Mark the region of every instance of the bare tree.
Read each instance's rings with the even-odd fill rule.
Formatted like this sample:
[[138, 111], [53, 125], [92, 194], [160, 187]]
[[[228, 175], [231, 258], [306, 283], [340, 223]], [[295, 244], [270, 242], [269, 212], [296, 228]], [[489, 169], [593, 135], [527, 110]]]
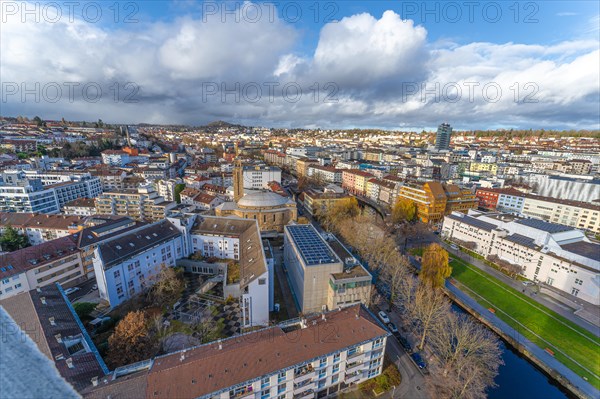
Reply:
[[435, 330], [444, 320], [448, 315], [450, 311], [450, 302], [441, 291], [422, 284], [415, 289], [414, 299], [407, 311], [414, 320], [418, 321], [417, 329], [420, 335], [420, 341], [418, 346], [421, 351], [424, 347], [425, 341], [431, 331]]
[[430, 340], [432, 346], [440, 358], [443, 372], [438, 389], [444, 392], [444, 396], [455, 398], [467, 398], [472, 399], [485, 398], [487, 388], [494, 386], [494, 380], [502, 363], [499, 342], [492, 332], [469, 316], [450, 313], [430, 334]]

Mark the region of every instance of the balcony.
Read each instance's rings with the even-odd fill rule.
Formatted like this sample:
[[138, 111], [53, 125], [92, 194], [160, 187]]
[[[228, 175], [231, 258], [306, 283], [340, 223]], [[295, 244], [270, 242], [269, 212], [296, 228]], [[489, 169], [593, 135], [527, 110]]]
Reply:
[[294, 399], [298, 399], [313, 398], [314, 396], [314, 389], [309, 389], [293, 396]]
[[356, 362], [350, 363], [346, 365], [346, 371], [347, 375], [349, 373], [357, 372], [363, 368], [364, 364], [361, 360], [360, 362]]
[[355, 383], [361, 380], [363, 376], [363, 373], [361, 372], [354, 372], [356, 373], [348, 374], [346, 375], [344, 381], [347, 384]]
[[295, 370], [295, 380], [298, 380], [306, 376], [312, 376], [313, 373], [314, 375], [314, 370], [313, 366], [309, 364]]

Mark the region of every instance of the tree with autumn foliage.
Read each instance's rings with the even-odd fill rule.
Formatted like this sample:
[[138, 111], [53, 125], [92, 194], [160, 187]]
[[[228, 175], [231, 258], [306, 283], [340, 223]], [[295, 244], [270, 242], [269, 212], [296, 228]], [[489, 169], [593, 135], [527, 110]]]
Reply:
[[141, 361], [152, 357], [154, 353], [153, 349], [153, 345], [148, 325], [148, 321], [143, 311], [134, 311], [127, 314], [117, 325], [113, 333], [108, 340], [108, 350], [107, 361], [112, 368]]
[[394, 206], [392, 210], [392, 219], [394, 223], [409, 222], [415, 220], [417, 213], [417, 208], [415, 202], [407, 198], [399, 197]]
[[434, 288], [443, 287], [446, 279], [451, 275], [452, 269], [449, 264], [448, 252], [437, 243], [433, 243], [427, 246], [423, 252], [421, 264], [421, 270], [419, 275], [421, 282]]

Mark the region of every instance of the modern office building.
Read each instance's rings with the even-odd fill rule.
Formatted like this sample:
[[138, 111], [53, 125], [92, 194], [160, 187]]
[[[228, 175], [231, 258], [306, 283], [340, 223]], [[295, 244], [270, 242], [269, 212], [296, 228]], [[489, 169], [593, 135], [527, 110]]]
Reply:
[[452, 128], [448, 123], [442, 123], [437, 130], [435, 144], [435, 150], [449, 150], [450, 142], [451, 142]]
[[327, 308], [328, 300], [328, 287], [331, 274], [343, 272], [343, 263], [317, 231], [311, 223], [304, 225], [291, 225], [285, 226], [284, 239], [284, 264], [287, 269], [292, 289], [300, 311], [305, 314], [315, 312], [319, 312]]
[[455, 212], [444, 219], [442, 233], [444, 237], [480, 254], [493, 262], [499, 260], [521, 267], [521, 274], [528, 279], [549, 286], [596, 305], [600, 305], [600, 245], [592, 242], [580, 231], [571, 227], [535, 219], [522, 219], [510, 214], [494, 213], [484, 213], [472, 211], [467, 215]]
[[[182, 399], [295, 398], [313, 398], [334, 397], [345, 390], [381, 374], [385, 350], [389, 333], [379, 321], [363, 306], [355, 305], [308, 318], [298, 319], [243, 335], [225, 339], [162, 356], [137, 364], [137, 368], [127, 366], [115, 370], [112, 376], [101, 381], [98, 385], [82, 393], [85, 399], [125, 398], [133, 396], [150, 399], [161, 397], [170, 397]], [[324, 331], [331, 331], [335, 339], [314, 339], [322, 335]]]

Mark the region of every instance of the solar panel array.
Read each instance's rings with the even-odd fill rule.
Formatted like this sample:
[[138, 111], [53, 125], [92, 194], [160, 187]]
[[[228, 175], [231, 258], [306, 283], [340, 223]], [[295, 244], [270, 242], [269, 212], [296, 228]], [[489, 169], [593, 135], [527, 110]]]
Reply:
[[314, 228], [310, 225], [293, 225], [291, 226], [286, 226], [292, 238], [302, 257], [304, 262], [307, 266], [339, 262], [339, 260], [330, 248]]
[[547, 222], [542, 220], [534, 219], [522, 219], [517, 221], [517, 223], [530, 227], [544, 231], [552, 234], [574, 230], [574, 228], [563, 225]]

